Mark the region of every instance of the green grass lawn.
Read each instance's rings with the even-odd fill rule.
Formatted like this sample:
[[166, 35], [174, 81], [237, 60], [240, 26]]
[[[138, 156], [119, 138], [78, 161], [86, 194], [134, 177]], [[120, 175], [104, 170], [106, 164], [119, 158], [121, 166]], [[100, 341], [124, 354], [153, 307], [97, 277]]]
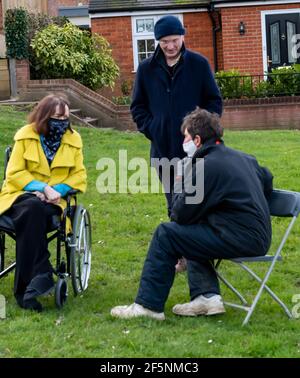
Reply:
[[[157, 225], [162, 221], [167, 221], [164, 194], [99, 194], [96, 189], [96, 180], [100, 173], [96, 169], [96, 162], [103, 157], [117, 158], [119, 149], [128, 150], [128, 157], [149, 157], [149, 144], [142, 135], [130, 132], [120, 132], [112, 130], [77, 128], [83, 136], [85, 161], [88, 172], [88, 192], [80, 196], [80, 200], [91, 213], [93, 232], [93, 261], [89, 287], [83, 296], [74, 297], [69, 283], [69, 298], [64, 308], [60, 311], [55, 308], [53, 297], [42, 298], [45, 312], [38, 314], [17, 308], [13, 295], [13, 273], [0, 281], [0, 291], [7, 299], [7, 319], [0, 321], [0, 357], [300, 357], [300, 320], [289, 320], [277, 304], [264, 294], [248, 326], [241, 327], [244, 312], [228, 308], [225, 315], [213, 317], [181, 318], [171, 314], [173, 304], [189, 301], [186, 274], [177, 276], [165, 308], [166, 322], [158, 322], [149, 319], [117, 320], [110, 317], [110, 308], [116, 305], [132, 303], [135, 297], [144, 260], [151, 237]], [[275, 177], [275, 186], [292, 190], [300, 190], [300, 131], [256, 131], [234, 132], [226, 131], [225, 138], [227, 145], [256, 155], [261, 165], [269, 166]], [[300, 223], [296, 225], [285, 250], [283, 263], [278, 263], [270, 280], [270, 286], [279, 292], [286, 303], [292, 308], [292, 296], [300, 293], [299, 254], [300, 250]], [[1, 106], [0, 111], [0, 153], [12, 142], [15, 131], [25, 123], [26, 113]], [[243, 289], [246, 296], [250, 296], [258, 285], [250, 283], [247, 276], [230, 263], [223, 266], [226, 276]], [[274, 243], [286, 225], [286, 221], [278, 220], [274, 224]], [[230, 302], [234, 299], [231, 293], [223, 287], [223, 297]], [[13, 258], [13, 243], [9, 242], [8, 257]], [[3, 159], [0, 155], [0, 173], [3, 173]], [[258, 270], [264, 272], [264, 267], [259, 265]]]

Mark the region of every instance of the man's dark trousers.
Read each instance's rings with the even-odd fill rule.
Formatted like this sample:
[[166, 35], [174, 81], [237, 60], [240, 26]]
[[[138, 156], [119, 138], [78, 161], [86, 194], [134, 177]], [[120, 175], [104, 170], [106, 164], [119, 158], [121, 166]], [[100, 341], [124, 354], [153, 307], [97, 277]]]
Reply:
[[[191, 299], [192, 300], [200, 294], [211, 293], [219, 294], [220, 292], [218, 281], [213, 267], [212, 262], [204, 260], [200, 262], [196, 260], [187, 260], [187, 273]], [[167, 201], [167, 205], [168, 215], [170, 217], [172, 205], [174, 186], [174, 171], [172, 170], [170, 171], [170, 175], [163, 180], [161, 170], [157, 169], [157, 172], [165, 190], [165, 196]]]
[[191, 299], [206, 293], [220, 293], [219, 285], [217, 276], [211, 262], [213, 259], [242, 257], [243, 255], [232, 246], [220, 238], [212, 229], [208, 224], [180, 225], [174, 222], [169, 222], [160, 224], [154, 233], [143, 268], [139, 289], [135, 302], [149, 309], [159, 312], [163, 312], [165, 303], [167, 299], [174, 280], [175, 272], [175, 265], [179, 257], [183, 256], [188, 260], [192, 260], [193, 264], [188, 268], [189, 283]]

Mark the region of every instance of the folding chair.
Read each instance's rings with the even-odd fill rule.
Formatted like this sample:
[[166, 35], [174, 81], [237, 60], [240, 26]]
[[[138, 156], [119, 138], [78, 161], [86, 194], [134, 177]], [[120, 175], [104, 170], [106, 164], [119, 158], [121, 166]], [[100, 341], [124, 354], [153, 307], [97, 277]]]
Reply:
[[[216, 272], [219, 278], [241, 301], [242, 305], [226, 302], [225, 305], [235, 308], [245, 310], [247, 314], [243, 322], [243, 326], [247, 324], [264, 290], [281, 306], [289, 318], [293, 318], [292, 314], [284, 303], [266, 284], [273, 270], [275, 263], [282, 260], [281, 252], [295, 223], [300, 211], [300, 193], [296, 192], [274, 189], [269, 200], [270, 215], [278, 217], [290, 217], [292, 218], [276, 251], [275, 256], [268, 255], [256, 257], [247, 257], [230, 259], [228, 260], [238, 265], [252, 276], [254, 279], [260, 283], [259, 289], [251, 305], [249, 306], [247, 301], [240, 292], [223, 277], [218, 270], [222, 261], [221, 259], [216, 262], [215, 266]], [[250, 263], [252, 262], [268, 262], [271, 264], [262, 280], [251, 268], [244, 263]]]

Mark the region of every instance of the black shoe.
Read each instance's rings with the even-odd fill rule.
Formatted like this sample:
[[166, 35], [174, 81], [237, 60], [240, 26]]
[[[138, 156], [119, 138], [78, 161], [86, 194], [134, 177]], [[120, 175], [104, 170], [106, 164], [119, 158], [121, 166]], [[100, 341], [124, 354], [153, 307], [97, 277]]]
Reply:
[[30, 283], [27, 287], [24, 296], [24, 300], [28, 300], [39, 296], [46, 295], [51, 292], [54, 288], [54, 282], [52, 272], [47, 272], [38, 275], [33, 278]]
[[32, 299], [24, 300], [23, 301], [23, 306], [21, 306], [22, 308], [35, 311], [40, 313], [41, 312], [43, 311], [43, 308], [40, 302], [38, 302], [36, 298], [30, 298]]
[[38, 302], [36, 298], [32, 298], [28, 300], [24, 300], [24, 295], [22, 294], [15, 294], [15, 297], [18, 304], [21, 308], [26, 309], [33, 310], [38, 312], [42, 312], [43, 309], [41, 304]]
[[22, 308], [23, 308], [23, 304], [24, 294], [15, 294], [15, 297], [18, 305]]

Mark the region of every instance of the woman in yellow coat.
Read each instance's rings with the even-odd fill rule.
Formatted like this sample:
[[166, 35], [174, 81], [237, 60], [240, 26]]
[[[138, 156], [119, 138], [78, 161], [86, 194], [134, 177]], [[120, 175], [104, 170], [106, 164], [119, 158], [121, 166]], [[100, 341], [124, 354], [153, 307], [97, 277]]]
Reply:
[[18, 130], [14, 138], [15, 142], [7, 168], [5, 181], [0, 194], [0, 213], [11, 217], [15, 227], [16, 235], [16, 265], [14, 291], [17, 303], [23, 308], [41, 311], [43, 306], [35, 298], [50, 291], [54, 284], [52, 275], [53, 269], [50, 263], [47, 242], [47, 224], [53, 215], [59, 215], [66, 206], [66, 202], [63, 198], [69, 190], [74, 189], [84, 192], [86, 188], [86, 171], [83, 164], [82, 145], [81, 137], [76, 131], [71, 129], [69, 119], [69, 102], [62, 96], [50, 95], [42, 99], [29, 116], [29, 124]]

